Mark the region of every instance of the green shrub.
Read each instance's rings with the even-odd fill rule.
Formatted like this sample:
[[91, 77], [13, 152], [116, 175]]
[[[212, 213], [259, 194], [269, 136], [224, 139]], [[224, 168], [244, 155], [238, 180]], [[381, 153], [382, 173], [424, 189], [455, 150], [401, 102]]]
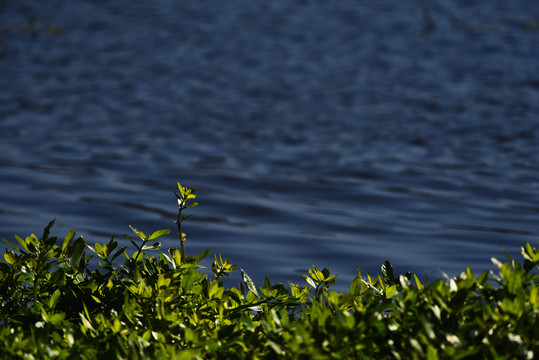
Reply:
[[258, 288], [245, 272], [241, 270], [242, 282], [237, 287], [225, 288], [221, 280], [234, 271], [236, 266], [216, 255], [210, 270], [202, 267], [199, 262], [211, 252], [186, 257], [181, 223], [188, 217], [182, 212], [197, 203], [187, 204], [196, 197], [194, 191], [177, 184], [178, 216], [176, 220], [180, 247], [162, 252], [158, 240], [171, 232], [167, 228], [148, 234], [131, 227], [138, 240], [127, 237], [134, 247], [131, 254], [112, 238], [108, 243], [91, 245], [71, 231], [61, 240], [49, 235], [54, 222], [50, 222], [39, 239], [34, 233], [24, 239], [15, 235], [17, 245], [4, 240], [11, 248], [4, 251], [4, 261], [0, 263], [0, 354], [6, 359], [140, 359], [145, 358], [192, 359], [403, 359], [533, 359], [539, 352], [539, 251], [528, 243], [522, 248], [523, 262], [519, 264], [509, 257], [505, 264], [493, 259], [498, 273], [486, 272], [476, 277], [468, 268], [460, 276], [423, 285], [413, 274], [395, 276], [389, 262], [385, 262], [378, 278], [362, 277], [359, 268], [347, 294], [329, 290], [335, 279], [328, 268], [320, 270], [313, 266], [304, 277], [306, 284], [272, 284], [268, 278]]

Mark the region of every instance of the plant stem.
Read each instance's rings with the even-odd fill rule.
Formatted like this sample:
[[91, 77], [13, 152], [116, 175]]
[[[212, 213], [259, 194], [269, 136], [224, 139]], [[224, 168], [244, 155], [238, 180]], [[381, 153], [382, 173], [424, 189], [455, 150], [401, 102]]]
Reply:
[[185, 249], [183, 235], [181, 227], [181, 215], [183, 207], [183, 203], [182, 201], [179, 205], [179, 210], [177, 219], [176, 224], [177, 222], [178, 231], [178, 235], [180, 240], [181, 250], [181, 257], [182, 263], [185, 263], [185, 258], [186, 260], [185, 253]]

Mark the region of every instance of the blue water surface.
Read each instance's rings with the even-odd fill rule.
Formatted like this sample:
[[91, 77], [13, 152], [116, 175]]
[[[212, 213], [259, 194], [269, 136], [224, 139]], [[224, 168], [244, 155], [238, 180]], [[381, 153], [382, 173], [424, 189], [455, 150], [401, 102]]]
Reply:
[[[186, 222], [187, 250], [191, 255], [209, 248], [238, 264], [258, 283], [267, 275], [273, 282], [302, 282], [300, 275], [313, 265], [336, 272], [342, 289], [356, 274], [356, 266], [375, 275], [387, 258], [398, 272], [412, 271], [430, 279], [440, 277], [440, 268], [453, 277], [469, 266], [477, 273], [493, 268], [490, 257], [504, 258], [503, 249], [516, 258], [523, 243], [538, 244], [539, 229], [539, 1], [408, 1], [204, 1], [6, 0], [0, 6], [0, 236], [39, 234], [50, 219], [57, 218], [53, 232], [61, 237], [73, 227], [91, 243], [108, 241], [112, 235], [127, 246], [128, 223], [146, 232], [173, 227], [176, 205], [172, 192], [177, 181], [198, 189], [199, 213]], [[172, 235], [162, 242], [165, 248], [179, 245]]]

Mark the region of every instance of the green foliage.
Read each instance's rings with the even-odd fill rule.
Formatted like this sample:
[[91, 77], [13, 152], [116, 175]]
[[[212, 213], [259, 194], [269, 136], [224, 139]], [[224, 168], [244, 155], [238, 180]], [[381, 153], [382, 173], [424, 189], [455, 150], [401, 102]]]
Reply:
[[0, 261], [0, 354], [6, 359], [140, 359], [145, 358], [194, 359], [425, 359], [533, 359], [539, 352], [539, 251], [527, 243], [522, 249], [523, 263], [519, 264], [509, 257], [506, 263], [493, 259], [497, 272], [485, 272], [477, 277], [467, 268], [459, 277], [423, 284], [412, 273], [396, 276], [388, 260], [381, 267], [382, 276], [364, 278], [359, 269], [346, 294], [330, 290], [336, 279], [327, 268], [320, 270], [313, 266], [304, 277], [306, 284], [272, 284], [268, 278], [258, 288], [248, 275], [241, 269], [242, 282], [236, 287], [225, 288], [221, 280], [235, 271], [235, 265], [215, 254], [209, 275], [199, 263], [210, 251], [187, 258], [183, 246], [186, 237], [181, 231], [181, 224], [187, 218], [181, 212], [192, 205], [185, 204], [195, 198], [194, 191], [183, 187], [178, 182], [178, 233], [181, 249], [161, 250], [159, 239], [169, 234], [169, 229], [155, 231], [150, 235], [131, 227], [138, 239], [134, 240], [125, 235], [134, 247], [132, 254], [112, 238], [107, 244], [89, 244], [72, 230], [62, 240], [49, 235], [54, 221], [48, 224], [40, 238], [33, 234], [24, 239], [15, 235], [16, 244], [3, 240], [11, 247], [4, 251], [4, 261]]

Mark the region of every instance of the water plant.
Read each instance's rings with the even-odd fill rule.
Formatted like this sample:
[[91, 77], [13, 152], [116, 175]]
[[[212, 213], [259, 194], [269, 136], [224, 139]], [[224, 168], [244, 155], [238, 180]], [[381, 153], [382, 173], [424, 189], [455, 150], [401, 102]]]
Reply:
[[53, 220], [45, 228], [41, 237], [32, 234], [24, 238], [15, 235], [16, 244], [4, 239], [9, 247], [4, 250], [4, 260], [0, 262], [0, 352], [5, 359], [89, 359], [97, 357], [116, 359], [168, 358], [175, 359], [449, 359], [533, 359], [539, 353], [539, 250], [527, 243], [522, 248], [523, 261], [518, 263], [510, 257], [504, 262], [493, 259], [497, 271], [486, 272], [476, 277], [468, 267], [459, 277], [435, 280], [432, 284], [421, 283], [417, 276], [409, 273], [396, 276], [389, 261], [383, 263], [379, 277], [362, 276], [360, 268], [347, 293], [330, 290], [337, 277], [326, 268], [321, 270], [313, 266], [304, 277], [306, 284], [273, 284], [268, 278], [258, 287], [242, 269], [239, 286], [226, 288], [221, 279], [234, 273], [236, 266], [216, 253], [210, 270], [199, 264], [210, 252], [187, 256], [185, 252], [186, 235], [182, 231], [182, 224], [190, 215], [185, 215], [184, 210], [195, 205], [195, 190], [177, 185], [178, 215], [175, 222], [178, 230], [179, 247], [162, 251], [159, 240], [171, 232], [167, 228], [148, 234], [131, 227], [136, 239], [126, 236], [132, 247], [122, 246], [113, 238], [107, 243], [91, 245], [73, 230], [60, 239], [51, 235]]

